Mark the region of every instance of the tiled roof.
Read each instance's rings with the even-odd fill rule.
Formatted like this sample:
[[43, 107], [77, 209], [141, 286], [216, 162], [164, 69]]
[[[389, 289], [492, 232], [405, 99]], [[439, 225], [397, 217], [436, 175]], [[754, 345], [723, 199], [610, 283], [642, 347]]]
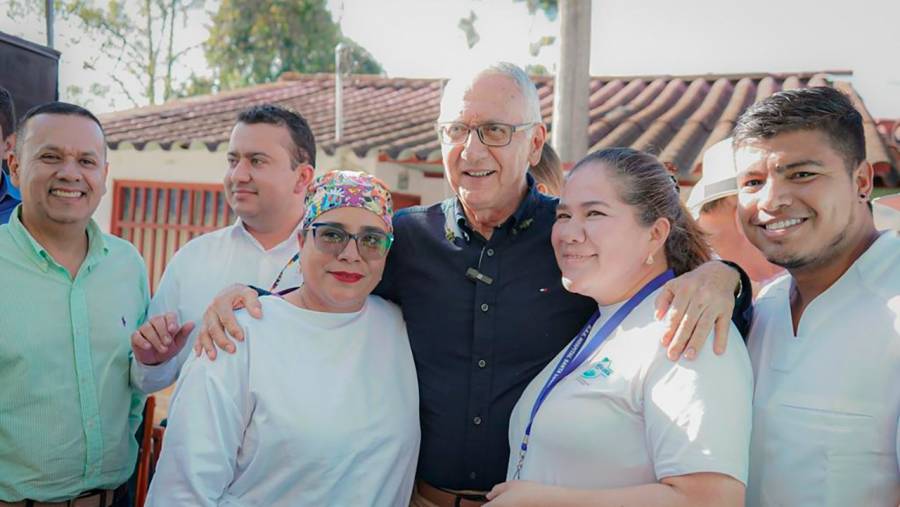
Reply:
[[[699, 178], [703, 149], [727, 137], [740, 113], [752, 103], [779, 90], [831, 84], [849, 95], [864, 117], [868, 157], [883, 185], [900, 186], [897, 152], [891, 149], [895, 134], [878, 127], [847, 79], [847, 70], [812, 73], [673, 76], [592, 77], [590, 89], [589, 146], [593, 149], [612, 146], [629, 146], [655, 153], [687, 183]], [[334, 142], [334, 82], [331, 74], [304, 75], [286, 74], [280, 81], [219, 94], [172, 101], [165, 104], [108, 114], [102, 117], [111, 147], [116, 149], [126, 142], [141, 150], [151, 142], [167, 149], [201, 143], [212, 151], [227, 140], [237, 112], [257, 103], [276, 102], [298, 109], [309, 120], [321, 150], [332, 154], [338, 146]], [[343, 146], [362, 156], [376, 154], [384, 160], [414, 161], [436, 161], [441, 157], [432, 125], [438, 114], [440, 91], [444, 80], [387, 78], [374, 76], [355, 76], [345, 81]], [[553, 104], [553, 80], [549, 77], [535, 77], [544, 121], [550, 126]]]

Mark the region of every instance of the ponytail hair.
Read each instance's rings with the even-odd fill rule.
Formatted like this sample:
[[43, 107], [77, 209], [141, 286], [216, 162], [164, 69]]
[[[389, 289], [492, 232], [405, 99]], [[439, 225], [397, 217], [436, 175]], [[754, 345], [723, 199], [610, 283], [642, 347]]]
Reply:
[[635, 208], [638, 222], [648, 228], [659, 218], [666, 218], [670, 224], [670, 231], [664, 248], [668, 266], [678, 275], [692, 270], [711, 258], [711, 252], [704, 235], [681, 201], [677, 181], [654, 156], [631, 148], [609, 148], [590, 153], [576, 164], [569, 173], [568, 179], [577, 171], [585, 169], [592, 170], [600, 166], [607, 169], [613, 180], [619, 197], [624, 203]]

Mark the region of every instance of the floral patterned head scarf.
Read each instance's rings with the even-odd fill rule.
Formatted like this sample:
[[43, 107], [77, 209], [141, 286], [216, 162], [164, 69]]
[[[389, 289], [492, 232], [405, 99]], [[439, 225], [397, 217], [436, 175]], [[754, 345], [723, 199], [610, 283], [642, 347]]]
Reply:
[[303, 229], [307, 229], [319, 216], [328, 211], [339, 208], [348, 207], [356, 207], [365, 209], [379, 216], [387, 226], [388, 231], [392, 231], [392, 221], [393, 207], [391, 194], [384, 183], [377, 178], [367, 173], [354, 171], [336, 170], [327, 173], [315, 179], [308, 188], [305, 203], [306, 210], [303, 220]]

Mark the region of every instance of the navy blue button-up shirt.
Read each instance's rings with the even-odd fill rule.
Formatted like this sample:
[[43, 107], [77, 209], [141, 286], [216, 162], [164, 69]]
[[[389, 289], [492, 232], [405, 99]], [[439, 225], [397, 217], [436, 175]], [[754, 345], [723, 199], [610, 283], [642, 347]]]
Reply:
[[21, 202], [19, 194], [16, 188], [12, 186], [11, 182], [4, 171], [0, 169], [0, 224], [4, 224], [8, 222], [11, 214], [17, 205]]
[[[375, 292], [400, 304], [408, 330], [419, 379], [422, 438], [418, 478], [443, 488], [486, 490], [505, 480], [508, 457], [508, 423], [511, 412], [525, 387], [580, 329], [596, 309], [594, 300], [565, 291], [549, 238], [558, 200], [538, 193], [530, 177], [528, 193], [516, 212], [486, 240], [470, 228], [456, 198], [432, 206], [401, 209], [394, 218], [396, 240], [390, 252], [383, 280]], [[481, 280], [465, 275], [470, 267], [482, 275]]]

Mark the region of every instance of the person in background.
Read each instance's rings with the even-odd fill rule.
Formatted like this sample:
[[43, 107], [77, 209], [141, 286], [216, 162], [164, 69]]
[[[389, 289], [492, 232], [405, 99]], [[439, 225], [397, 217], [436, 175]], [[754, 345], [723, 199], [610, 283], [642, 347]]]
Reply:
[[19, 124], [16, 145], [9, 159], [12, 181], [21, 189], [22, 203], [14, 209], [9, 223], [0, 227], [0, 368], [0, 506], [42, 506], [56, 501], [75, 506], [130, 507], [126, 482], [133, 473], [139, 448], [134, 435], [141, 419], [144, 397], [129, 380], [132, 365], [128, 337], [144, 320], [149, 299], [146, 269], [141, 256], [129, 242], [103, 233], [91, 217], [105, 192], [108, 169], [105, 136], [99, 120], [88, 110], [68, 103], [54, 102], [35, 107], [26, 113]]
[[415, 369], [405, 326], [398, 306], [370, 294], [381, 278], [392, 239], [392, 204], [390, 194], [381, 181], [364, 173], [336, 170], [317, 179], [310, 189], [298, 239], [302, 255], [303, 285], [283, 297], [265, 296], [260, 301], [266, 315], [257, 321], [241, 311], [238, 318], [246, 339], [238, 343], [236, 351], [213, 362], [204, 356], [188, 363], [178, 383], [161, 456], [147, 499], [150, 507], [240, 505], [281, 506], [368, 506], [393, 507], [407, 504], [412, 490], [419, 444], [418, 395]]
[[764, 285], [784, 272], [782, 268], [768, 262], [760, 251], [751, 244], [744, 233], [737, 215], [737, 189], [731, 137], [713, 145], [704, 152], [702, 177], [692, 189], [687, 201], [687, 207], [705, 234], [713, 252], [721, 258], [737, 263], [750, 276], [754, 297]]
[[564, 181], [564, 176], [559, 157], [551, 145], [545, 142], [542, 148], [540, 160], [529, 168], [529, 172], [535, 180], [535, 184], [538, 191], [544, 194], [557, 197], [561, 194]]
[[302, 278], [297, 265], [299, 261], [296, 238], [303, 211], [303, 199], [314, 172], [316, 150], [315, 139], [306, 120], [298, 113], [278, 105], [262, 104], [241, 112], [231, 134], [224, 178], [226, 200], [239, 218], [234, 224], [193, 239], [180, 249], [168, 264], [150, 304], [150, 319], [132, 336], [132, 346], [136, 360], [137, 385], [147, 394], [162, 389], [174, 382], [189, 355], [197, 324], [207, 306], [221, 289], [233, 283], [258, 285], [274, 291], [298, 286]]
[[[16, 136], [16, 117], [15, 106], [11, 94], [4, 88], [0, 86], [0, 167], [4, 167], [9, 154], [13, 152]], [[5, 169], [0, 169], [0, 225], [8, 222], [13, 210], [21, 201], [20, 193], [16, 187], [12, 185], [10, 178]]]
[[655, 318], [653, 300], [667, 280], [696, 268], [711, 257], [701, 231], [681, 203], [678, 185], [654, 156], [627, 148], [611, 148], [589, 154], [570, 171], [556, 214], [551, 240], [566, 290], [591, 297], [600, 308], [579, 333], [530, 383], [512, 413], [509, 434], [511, 452], [506, 483], [496, 486], [489, 495], [488, 507], [640, 506], [743, 507], [748, 465], [753, 380], [748, 354], [737, 329], [730, 325], [727, 351], [721, 358], [707, 351], [693, 361], [671, 362], [659, 344], [666, 327]]
[[788, 273], [765, 288], [758, 297], [748, 345], [756, 379], [748, 496], [749, 506], [831, 507], [838, 506], [896, 507], [900, 501], [900, 290], [900, 233], [877, 231], [868, 202], [873, 188], [873, 168], [866, 160], [862, 117], [846, 96], [828, 86], [779, 92], [751, 106], [738, 120], [734, 132], [739, 217], [748, 239], [773, 263], [785, 268]]

